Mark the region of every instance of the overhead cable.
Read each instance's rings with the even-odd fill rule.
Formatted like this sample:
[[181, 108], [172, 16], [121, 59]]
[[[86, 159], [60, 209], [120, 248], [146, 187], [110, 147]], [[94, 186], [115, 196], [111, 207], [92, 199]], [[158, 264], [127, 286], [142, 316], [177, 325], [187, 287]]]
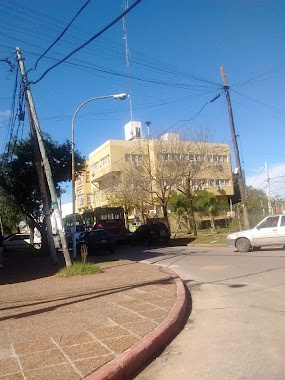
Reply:
[[36, 70], [38, 62], [42, 59], [49, 50], [59, 41], [74, 21], [84, 9], [89, 3], [92, 0], [87, 0], [87, 1], [76, 14], [73, 18], [68, 24], [65, 28], [56, 39], [45, 51], [37, 60], [34, 66], [34, 68], [29, 70], [29, 71], [34, 70]]
[[72, 52], [62, 59], [45, 71], [37, 80], [29, 82], [29, 84], [35, 84], [42, 80], [46, 75], [47, 73], [64, 62], [73, 55], [87, 45], [106, 31], [110, 28], [120, 20], [127, 14], [137, 5], [143, 0], [136, 0], [135, 2], [120, 15], [105, 27], [84, 43], [74, 50]]

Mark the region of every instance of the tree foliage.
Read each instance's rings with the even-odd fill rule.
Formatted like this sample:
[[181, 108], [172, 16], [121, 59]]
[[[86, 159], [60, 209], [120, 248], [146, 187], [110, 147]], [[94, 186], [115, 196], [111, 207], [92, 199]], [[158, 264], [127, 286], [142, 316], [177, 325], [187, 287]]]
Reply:
[[203, 215], [206, 215], [210, 217], [211, 229], [214, 230], [215, 228], [215, 217], [219, 215], [222, 211], [227, 211], [228, 209], [228, 204], [226, 201], [218, 200], [214, 193], [210, 192], [206, 190], [201, 190], [203, 191], [199, 191], [197, 195], [193, 200], [194, 207], [196, 211]]
[[[13, 151], [8, 154], [2, 154], [0, 158], [2, 171], [0, 177], [0, 185], [2, 196], [6, 199], [10, 206], [19, 216], [25, 216], [25, 219], [41, 228], [42, 210], [42, 203], [36, 169], [34, 162], [32, 143], [30, 137], [20, 141], [15, 140], [10, 143]], [[71, 143], [67, 140], [61, 144], [52, 140], [48, 134], [43, 134], [43, 141], [48, 159], [50, 163], [54, 184], [56, 188], [59, 183], [71, 180]], [[85, 161], [76, 150], [75, 154], [76, 170], [79, 171], [83, 168]]]
[[2, 196], [3, 192], [0, 188], [0, 213], [2, 226], [4, 234], [6, 235], [16, 232], [20, 221], [24, 219], [24, 217], [22, 213], [15, 207], [14, 197], [11, 195], [3, 195]]

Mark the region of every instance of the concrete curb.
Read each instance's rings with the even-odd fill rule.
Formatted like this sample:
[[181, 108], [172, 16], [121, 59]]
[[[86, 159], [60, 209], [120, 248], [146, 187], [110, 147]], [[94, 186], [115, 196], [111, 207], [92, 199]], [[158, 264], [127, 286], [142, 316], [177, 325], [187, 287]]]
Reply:
[[179, 330], [185, 317], [187, 310], [187, 298], [184, 284], [180, 278], [173, 271], [168, 268], [167, 270], [172, 274], [175, 279], [177, 288], [177, 299], [171, 310], [164, 320], [150, 333], [141, 340], [136, 343], [127, 350], [114, 359], [97, 370], [83, 379], [85, 380], [127, 380], [131, 379], [133, 374], [149, 360], [164, 346], [167, 345]]

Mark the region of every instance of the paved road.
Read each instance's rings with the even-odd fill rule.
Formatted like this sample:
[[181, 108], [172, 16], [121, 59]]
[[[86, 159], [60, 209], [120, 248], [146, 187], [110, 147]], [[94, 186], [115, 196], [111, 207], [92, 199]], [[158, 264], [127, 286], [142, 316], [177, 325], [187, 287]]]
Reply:
[[185, 282], [191, 291], [193, 303], [193, 310], [184, 329], [164, 351], [164, 352], [137, 376], [136, 380], [199, 380], [251, 379], [262, 380], [285, 380], [285, 249], [264, 249], [260, 251], [242, 254], [228, 248], [166, 247], [134, 252], [131, 256], [171, 268], [176, 271]]

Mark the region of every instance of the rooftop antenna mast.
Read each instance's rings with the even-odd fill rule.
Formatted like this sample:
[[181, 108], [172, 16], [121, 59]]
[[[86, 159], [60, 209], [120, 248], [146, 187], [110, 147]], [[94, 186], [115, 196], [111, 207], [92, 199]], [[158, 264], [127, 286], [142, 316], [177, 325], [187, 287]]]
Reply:
[[[130, 106], [130, 118], [132, 122], [133, 120], [132, 102], [131, 89], [130, 69], [129, 58], [130, 54], [129, 53], [128, 42], [126, 28], [126, 16], [124, 16], [122, 20], [123, 20], [123, 29], [124, 35], [123, 39], [125, 40], [125, 46], [126, 52], [125, 52], [127, 68], [128, 82], [129, 104]], [[128, 0], [123, 0], [123, 8], [125, 11], [128, 7]]]

